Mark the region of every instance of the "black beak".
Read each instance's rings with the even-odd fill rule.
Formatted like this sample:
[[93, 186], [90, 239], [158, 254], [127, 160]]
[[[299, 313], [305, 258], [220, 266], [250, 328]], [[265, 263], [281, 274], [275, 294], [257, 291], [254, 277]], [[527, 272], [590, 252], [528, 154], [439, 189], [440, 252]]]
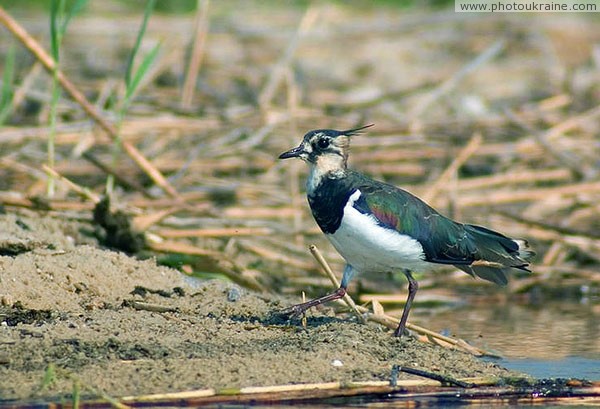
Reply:
[[278, 158], [281, 159], [293, 158], [298, 157], [303, 153], [303, 148], [301, 144], [300, 146], [296, 147], [281, 154], [280, 154]]

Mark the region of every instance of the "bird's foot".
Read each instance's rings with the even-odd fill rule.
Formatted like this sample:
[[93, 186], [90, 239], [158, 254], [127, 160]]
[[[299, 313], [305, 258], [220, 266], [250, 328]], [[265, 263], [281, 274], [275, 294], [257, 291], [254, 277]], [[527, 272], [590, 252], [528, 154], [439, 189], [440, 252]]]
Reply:
[[316, 306], [338, 299], [342, 298], [346, 294], [346, 290], [343, 286], [334, 291], [334, 292], [324, 296], [303, 303], [297, 304], [280, 311], [278, 315], [285, 316], [292, 318], [297, 317], [301, 315], [309, 309]]
[[285, 316], [291, 318], [295, 318], [300, 316], [313, 306], [312, 304], [311, 306], [310, 301], [303, 303], [294, 305], [279, 311], [277, 315]]

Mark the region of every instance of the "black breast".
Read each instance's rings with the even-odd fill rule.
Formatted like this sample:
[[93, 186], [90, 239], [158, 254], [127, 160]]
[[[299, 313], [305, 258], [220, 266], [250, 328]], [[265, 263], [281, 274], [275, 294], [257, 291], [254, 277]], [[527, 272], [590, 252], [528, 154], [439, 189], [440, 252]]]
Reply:
[[342, 220], [344, 208], [349, 198], [355, 189], [351, 187], [348, 178], [344, 177], [340, 178], [332, 178], [324, 177], [312, 194], [307, 197], [314, 217], [323, 232], [333, 234], [339, 227]]

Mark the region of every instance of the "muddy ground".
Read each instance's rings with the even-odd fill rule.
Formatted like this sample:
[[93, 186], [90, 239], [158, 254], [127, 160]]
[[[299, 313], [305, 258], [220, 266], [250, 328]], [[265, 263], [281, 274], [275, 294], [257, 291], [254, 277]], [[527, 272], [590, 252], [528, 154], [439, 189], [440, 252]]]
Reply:
[[[91, 228], [83, 224], [33, 215], [0, 215], [0, 396], [3, 400], [70, 396], [74, 375], [83, 384], [116, 396], [170, 392], [212, 387], [219, 388], [333, 381], [364, 381], [389, 379], [392, 364], [407, 365], [456, 377], [510, 374], [506, 370], [468, 355], [420, 342], [410, 338], [395, 339], [383, 328], [335, 318], [328, 309], [310, 314], [306, 328], [279, 319], [272, 313], [296, 301], [253, 293], [223, 281], [196, 281], [173, 269], [158, 266], [154, 260], [140, 260], [98, 247], [80, 232]], [[56, 367], [52, 382], [43, 381], [50, 365]], [[334, 360], [341, 360], [342, 366], [331, 365]]]

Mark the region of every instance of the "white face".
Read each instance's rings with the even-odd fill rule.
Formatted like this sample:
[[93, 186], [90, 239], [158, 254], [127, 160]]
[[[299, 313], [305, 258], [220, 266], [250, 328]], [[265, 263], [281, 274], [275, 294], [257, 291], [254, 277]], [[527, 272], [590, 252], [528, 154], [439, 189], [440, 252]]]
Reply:
[[300, 158], [312, 164], [317, 164], [318, 159], [327, 158], [327, 162], [339, 162], [344, 169], [348, 156], [350, 137], [362, 133], [364, 129], [371, 127], [373, 123], [362, 127], [341, 131], [330, 129], [321, 129], [311, 131], [305, 134], [302, 143], [297, 147], [282, 153], [278, 159], [296, 158]]
[[305, 135], [302, 145], [302, 153], [298, 156], [304, 160], [311, 163], [316, 163], [320, 159], [338, 160], [345, 161], [347, 156], [347, 149], [349, 145], [349, 138], [345, 135], [337, 135], [333, 136], [329, 135], [325, 132], [312, 132]]

